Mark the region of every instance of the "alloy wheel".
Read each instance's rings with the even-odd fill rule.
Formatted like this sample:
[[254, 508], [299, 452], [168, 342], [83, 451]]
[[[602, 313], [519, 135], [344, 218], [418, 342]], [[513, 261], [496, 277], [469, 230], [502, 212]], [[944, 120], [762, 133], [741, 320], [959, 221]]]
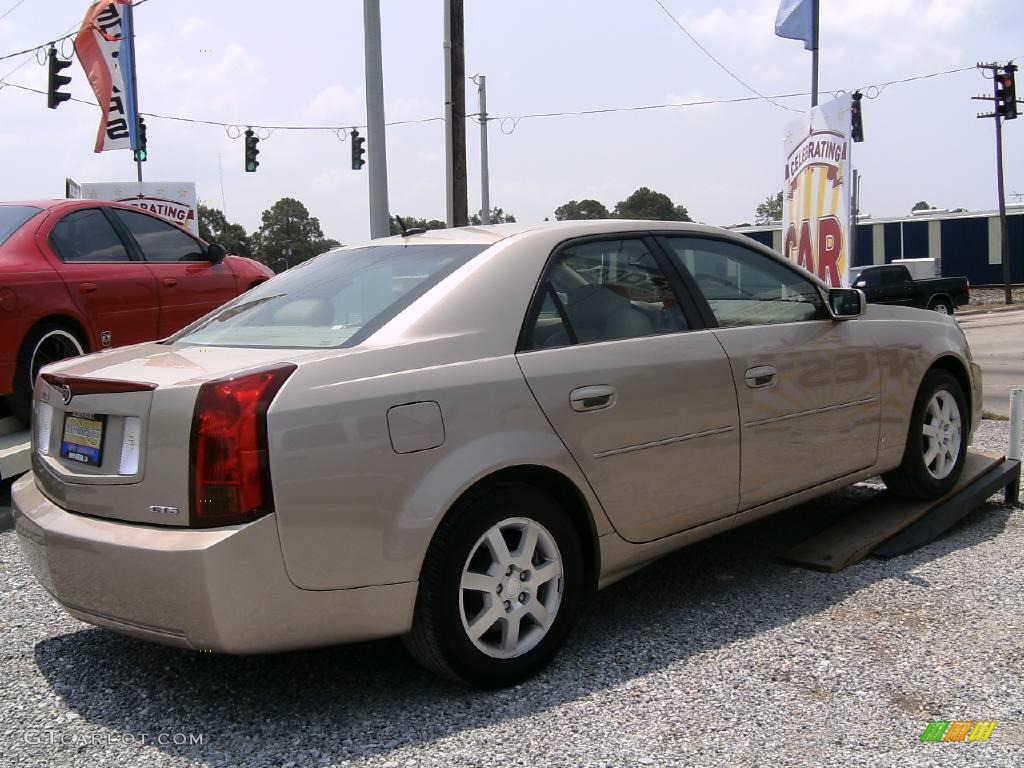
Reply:
[[543, 640], [555, 621], [563, 594], [563, 564], [561, 554], [553, 536], [542, 524], [528, 518], [508, 518], [492, 526], [478, 539], [464, 565], [460, 586], [459, 604], [463, 627], [474, 646], [489, 657], [502, 659], [515, 658], [528, 652]]
[[85, 354], [82, 346], [72, 334], [65, 330], [55, 329], [45, 334], [36, 345], [31, 359], [30, 374], [30, 384], [33, 385], [40, 369], [46, 365], [68, 358]]
[[933, 395], [926, 408], [922, 425], [922, 447], [925, 467], [930, 475], [937, 480], [946, 479], [956, 466], [961, 449], [962, 437], [962, 424], [960, 410], [953, 394], [944, 389], [940, 389]]

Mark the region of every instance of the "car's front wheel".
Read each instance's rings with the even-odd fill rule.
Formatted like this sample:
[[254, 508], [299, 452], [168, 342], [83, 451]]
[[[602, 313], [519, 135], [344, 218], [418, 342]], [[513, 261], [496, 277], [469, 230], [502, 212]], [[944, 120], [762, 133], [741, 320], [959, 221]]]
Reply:
[[889, 489], [901, 495], [927, 499], [939, 498], [951, 490], [958, 480], [966, 460], [970, 421], [963, 389], [955, 377], [947, 371], [931, 370], [926, 374], [916, 397], [902, 464], [897, 470], [882, 476]]
[[460, 502], [443, 523], [429, 549], [421, 575], [413, 628], [404, 640], [412, 655], [430, 670], [463, 683], [491, 688], [515, 684], [534, 674], [554, 657], [576, 618], [584, 589], [584, 571], [580, 540], [570, 520], [554, 499], [533, 486], [502, 482]]

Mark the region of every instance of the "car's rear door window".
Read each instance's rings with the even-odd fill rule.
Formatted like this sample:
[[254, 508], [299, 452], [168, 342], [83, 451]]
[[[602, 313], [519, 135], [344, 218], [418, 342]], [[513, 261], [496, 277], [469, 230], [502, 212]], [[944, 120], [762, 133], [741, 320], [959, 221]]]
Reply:
[[70, 263], [97, 262], [129, 262], [130, 258], [124, 244], [102, 211], [96, 207], [74, 211], [64, 216], [51, 230], [50, 240], [60, 259]]
[[733, 327], [785, 323], [829, 319], [829, 314], [817, 285], [798, 271], [766, 255], [725, 240], [686, 236], [665, 238], [672, 256], [680, 267], [689, 272], [707, 301], [720, 327]]
[[296, 267], [256, 287], [181, 332], [169, 341], [208, 346], [312, 348], [351, 346], [359, 343], [445, 277], [483, 251], [487, 245], [381, 245], [331, 251]]
[[642, 237], [586, 241], [563, 248], [553, 259], [541, 288], [541, 305], [529, 331], [528, 345], [535, 349], [639, 337], [688, 330], [688, 325], [677, 295], [663, 269]]
[[138, 245], [146, 261], [150, 262], [171, 263], [200, 261], [205, 259], [201, 244], [192, 237], [173, 225], [148, 214], [113, 208], [112, 212], [125, 226]]

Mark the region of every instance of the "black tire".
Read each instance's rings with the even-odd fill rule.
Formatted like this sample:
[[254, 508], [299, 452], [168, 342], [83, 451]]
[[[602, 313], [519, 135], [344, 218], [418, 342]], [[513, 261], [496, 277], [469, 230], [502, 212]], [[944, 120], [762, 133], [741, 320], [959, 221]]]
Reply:
[[[552, 497], [535, 487], [519, 483], [500, 483], [486, 488], [460, 501], [443, 522], [430, 545], [421, 574], [412, 630], [404, 639], [406, 647], [418, 662], [436, 674], [464, 684], [485, 688], [498, 688], [516, 684], [534, 675], [556, 655], [577, 617], [585, 591], [583, 558], [579, 537], [569, 518]], [[550, 626], [534, 647], [513, 658], [495, 658], [480, 650], [469, 637], [462, 618], [463, 596], [461, 585], [463, 570], [481, 537], [493, 527], [511, 518], [523, 518], [543, 525], [557, 546], [562, 565], [561, 600]]]
[[945, 298], [937, 298], [930, 303], [928, 309], [942, 314], [953, 315], [955, 310], [950, 300]]
[[[966, 459], [970, 424], [970, 416], [963, 390], [956, 378], [948, 371], [933, 369], [926, 374], [916, 397], [902, 462], [899, 468], [882, 476], [888, 489], [896, 494], [912, 498], [927, 499], [939, 498], [949, 492], [959, 480]], [[922, 432], [928, 407], [933, 397], [943, 391], [948, 392], [955, 402], [959, 412], [960, 432], [959, 450], [952, 470], [941, 479], [934, 476], [925, 463], [926, 443]]]
[[76, 331], [66, 325], [49, 321], [38, 324], [29, 331], [19, 349], [12, 393], [8, 399], [8, 405], [13, 415], [27, 425], [30, 420], [33, 386], [38, 369], [44, 365], [72, 355], [47, 354], [42, 345], [44, 341], [53, 341], [57, 347], [66, 346], [68, 351], [78, 350], [80, 354], [86, 352], [86, 347]]

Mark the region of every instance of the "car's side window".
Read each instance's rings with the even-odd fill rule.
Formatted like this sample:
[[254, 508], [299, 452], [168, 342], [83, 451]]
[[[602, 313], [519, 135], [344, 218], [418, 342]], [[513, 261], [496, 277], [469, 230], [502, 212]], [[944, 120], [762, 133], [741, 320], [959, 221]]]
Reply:
[[167, 263], [198, 261], [205, 260], [200, 244], [190, 236], [173, 225], [146, 214], [114, 208], [113, 212], [129, 231], [139, 246], [146, 261]]
[[641, 239], [628, 238], [586, 242], [572, 245], [562, 250], [550, 266], [542, 287], [542, 305], [530, 333], [532, 348], [547, 348], [574, 344], [640, 337], [686, 330], [687, 325], [677, 297], [661, 267]]
[[50, 240], [61, 261], [70, 263], [93, 262], [126, 262], [130, 261], [128, 252], [114, 229], [101, 210], [94, 208], [72, 211], [62, 218], [51, 230]]
[[668, 241], [671, 253], [680, 265], [690, 273], [708, 302], [720, 327], [733, 327], [829, 319], [829, 314], [818, 287], [796, 270], [755, 251], [727, 241], [695, 237], [669, 237]]

